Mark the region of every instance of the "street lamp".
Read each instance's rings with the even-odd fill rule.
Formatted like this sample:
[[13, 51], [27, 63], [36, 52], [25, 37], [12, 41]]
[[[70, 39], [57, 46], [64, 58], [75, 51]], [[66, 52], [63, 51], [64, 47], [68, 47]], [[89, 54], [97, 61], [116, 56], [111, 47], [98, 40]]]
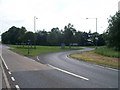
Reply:
[[97, 35], [97, 18], [85, 18], [88, 19], [95, 19], [96, 21], [96, 38], [95, 36], [96, 44], [96, 50], [97, 48], [97, 38], [98, 40]]
[[[35, 15], [34, 17], [34, 32], [36, 33], [36, 19], [38, 19]], [[34, 47], [36, 50], [36, 34], [34, 36]]]

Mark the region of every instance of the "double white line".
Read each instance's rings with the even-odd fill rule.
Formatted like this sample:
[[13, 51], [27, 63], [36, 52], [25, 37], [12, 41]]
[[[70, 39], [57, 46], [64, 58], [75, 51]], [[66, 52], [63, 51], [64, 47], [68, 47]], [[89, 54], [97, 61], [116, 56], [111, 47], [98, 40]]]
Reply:
[[[2, 66], [2, 68], [4, 77], [6, 84], [7, 88], [10, 88], [10, 85], [8, 81], [7, 77], [3, 68]], [[4, 64], [6, 69], [8, 70], [8, 74], [12, 75], [11, 74], [13, 73], [10, 72], [8, 67], [5, 61], [2, 56], [1, 54], [0, 56]], [[15, 85], [16, 89], [19, 90], [20, 90], [20, 87], [17, 85]], [[15, 78], [13, 77], [11, 77], [12, 81], [15, 81]]]

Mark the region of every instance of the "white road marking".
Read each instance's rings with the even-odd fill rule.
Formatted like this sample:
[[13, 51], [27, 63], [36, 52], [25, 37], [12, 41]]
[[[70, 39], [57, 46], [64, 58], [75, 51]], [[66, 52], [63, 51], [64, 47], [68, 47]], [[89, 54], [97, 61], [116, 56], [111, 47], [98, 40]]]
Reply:
[[12, 81], [15, 81], [15, 78], [13, 77], [11, 77]]
[[37, 55], [37, 59], [39, 62], [39, 57]]
[[117, 71], [118, 73], [119, 70], [111, 68], [98, 65], [94, 65], [101, 68], [105, 68], [110, 70]]
[[11, 76], [11, 72], [9, 71], [8, 72]]
[[14, 86], [18, 89], [16, 90], [20, 90], [20, 87], [17, 85]]
[[47, 65], [55, 69], [68, 74], [74, 76], [85, 80], [89, 80], [89, 79], [79, 75], [69, 72], [70, 71], [63, 70], [59, 68], [53, 66], [49, 64]]
[[105, 68], [112, 70], [113, 70], [118, 72], [119, 70], [107, 67]]
[[36, 61], [27, 57], [23, 57], [26, 59], [30, 59], [32, 61]]
[[5, 82], [7, 88], [11, 88], [7, 77], [5, 73], [5, 71], [3, 67], [3, 65], [1, 65], [2, 70], [3, 74], [3, 75]]
[[5, 61], [2, 56], [1, 54], [1, 58], [7, 70], [8, 70], [8, 67]]
[[31, 60], [34, 61], [36, 60]]

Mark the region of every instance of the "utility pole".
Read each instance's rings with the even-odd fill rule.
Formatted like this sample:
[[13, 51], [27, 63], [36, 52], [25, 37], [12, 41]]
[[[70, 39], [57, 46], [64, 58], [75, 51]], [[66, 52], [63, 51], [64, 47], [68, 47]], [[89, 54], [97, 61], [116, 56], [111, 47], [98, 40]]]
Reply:
[[97, 48], [97, 39], [98, 41], [97, 32], [97, 17], [96, 19], [96, 38], [95, 36], [96, 40], [96, 50]]
[[35, 15], [34, 18], [34, 33], [35, 31], [34, 38], [34, 49], [36, 49], [36, 19], [38, 19]]

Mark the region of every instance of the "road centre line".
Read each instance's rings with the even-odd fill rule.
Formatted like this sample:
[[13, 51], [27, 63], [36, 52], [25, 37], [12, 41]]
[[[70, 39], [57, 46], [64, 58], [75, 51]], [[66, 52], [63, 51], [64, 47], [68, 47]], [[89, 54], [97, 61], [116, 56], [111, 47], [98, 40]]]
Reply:
[[16, 90], [20, 90], [20, 87], [17, 85], [14, 86], [18, 89]]
[[11, 77], [12, 81], [15, 81], [15, 78], [13, 77]]
[[0, 56], [1, 58], [7, 70], [8, 70], [8, 67], [5, 61], [2, 56], [1, 54]]
[[79, 78], [83, 79], [88, 81], [89, 79], [85, 77], [75, 74], [65, 70], [63, 70], [59, 68], [53, 66], [49, 64], [46, 64], [49, 66], [55, 69], [68, 74], [76, 77]]
[[11, 72], [9, 71], [8, 72], [11, 76]]

